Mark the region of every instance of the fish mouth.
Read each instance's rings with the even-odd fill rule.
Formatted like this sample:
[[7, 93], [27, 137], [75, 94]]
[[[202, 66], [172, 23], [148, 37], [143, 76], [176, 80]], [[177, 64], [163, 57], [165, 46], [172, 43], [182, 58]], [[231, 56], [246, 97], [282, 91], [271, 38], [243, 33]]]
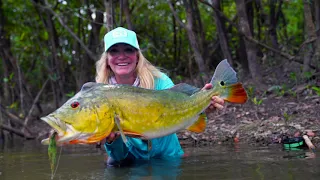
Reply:
[[69, 144], [69, 142], [79, 137], [80, 133], [75, 130], [72, 125], [68, 124], [56, 117], [52, 116], [49, 115], [49, 116], [39, 118], [44, 121], [52, 127], [53, 129], [50, 134], [48, 138], [42, 140], [41, 143], [44, 145], [49, 145], [50, 138], [53, 133], [55, 132], [57, 133], [56, 138], [56, 142], [58, 145], [65, 144]]

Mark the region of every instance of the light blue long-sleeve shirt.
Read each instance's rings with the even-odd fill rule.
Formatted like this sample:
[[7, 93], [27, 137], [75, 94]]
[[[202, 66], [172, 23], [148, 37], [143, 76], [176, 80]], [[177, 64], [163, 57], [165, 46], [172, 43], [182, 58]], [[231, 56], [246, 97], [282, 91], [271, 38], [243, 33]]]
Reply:
[[[106, 151], [110, 157], [117, 161], [120, 161], [126, 158], [129, 152], [137, 159], [144, 159], [146, 160], [152, 158], [160, 158], [164, 159], [168, 158], [179, 157], [183, 155], [184, 153], [180, 145], [178, 138], [176, 134], [173, 134], [159, 138], [152, 139], [151, 142], [152, 145], [149, 151], [147, 142], [137, 138], [127, 137], [128, 140], [127, 145], [123, 142], [122, 138], [118, 138], [110, 144], [105, 142], [105, 147]], [[170, 78], [162, 73], [160, 78], [155, 78], [155, 90], [159, 90], [171, 88], [174, 84]]]

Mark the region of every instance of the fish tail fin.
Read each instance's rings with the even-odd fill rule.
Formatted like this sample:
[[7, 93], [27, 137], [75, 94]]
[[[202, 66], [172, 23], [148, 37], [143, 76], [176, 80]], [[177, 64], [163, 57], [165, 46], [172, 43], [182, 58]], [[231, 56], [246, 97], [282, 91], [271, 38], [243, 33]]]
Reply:
[[225, 100], [229, 102], [236, 103], [245, 103], [247, 99], [247, 94], [241, 83], [238, 82], [238, 79], [235, 71], [230, 65], [226, 59], [222, 61], [217, 65], [217, 66], [213, 76], [210, 82], [214, 88], [218, 88], [219, 90], [219, 96]]

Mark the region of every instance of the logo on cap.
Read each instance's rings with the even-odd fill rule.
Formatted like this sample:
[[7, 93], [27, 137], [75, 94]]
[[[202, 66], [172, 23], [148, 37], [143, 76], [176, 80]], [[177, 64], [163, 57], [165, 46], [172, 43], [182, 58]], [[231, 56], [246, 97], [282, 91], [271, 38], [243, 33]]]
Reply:
[[112, 37], [115, 38], [127, 37], [128, 35], [126, 31], [120, 30], [118, 31], [112, 32]]

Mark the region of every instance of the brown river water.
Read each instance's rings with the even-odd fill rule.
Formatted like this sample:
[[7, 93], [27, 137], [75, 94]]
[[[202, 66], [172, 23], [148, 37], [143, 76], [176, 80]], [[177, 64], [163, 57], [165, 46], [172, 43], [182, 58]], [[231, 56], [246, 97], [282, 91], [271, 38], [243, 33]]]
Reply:
[[[92, 146], [67, 146], [63, 147], [56, 173], [53, 179], [60, 180], [94, 180], [98, 179], [113, 180], [132, 180], [142, 180], [155, 179], [155, 180], [180, 179], [187, 180], [192, 179], [203, 180], [207, 179], [228, 180], [232, 179], [241, 180], [278, 180], [305, 179], [303, 180], [320, 179], [320, 150], [312, 153], [308, 150], [284, 151], [280, 145], [273, 145], [268, 147], [254, 148], [249, 148], [244, 145], [240, 146], [236, 146], [215, 145], [215, 146], [184, 148], [187, 157], [180, 159], [161, 160], [156, 159], [140, 162], [130, 167], [116, 168], [107, 168], [104, 164], [105, 152]], [[0, 148], [0, 180], [51, 180], [51, 172], [47, 152], [47, 147], [33, 141], [28, 141], [9, 145]]]

